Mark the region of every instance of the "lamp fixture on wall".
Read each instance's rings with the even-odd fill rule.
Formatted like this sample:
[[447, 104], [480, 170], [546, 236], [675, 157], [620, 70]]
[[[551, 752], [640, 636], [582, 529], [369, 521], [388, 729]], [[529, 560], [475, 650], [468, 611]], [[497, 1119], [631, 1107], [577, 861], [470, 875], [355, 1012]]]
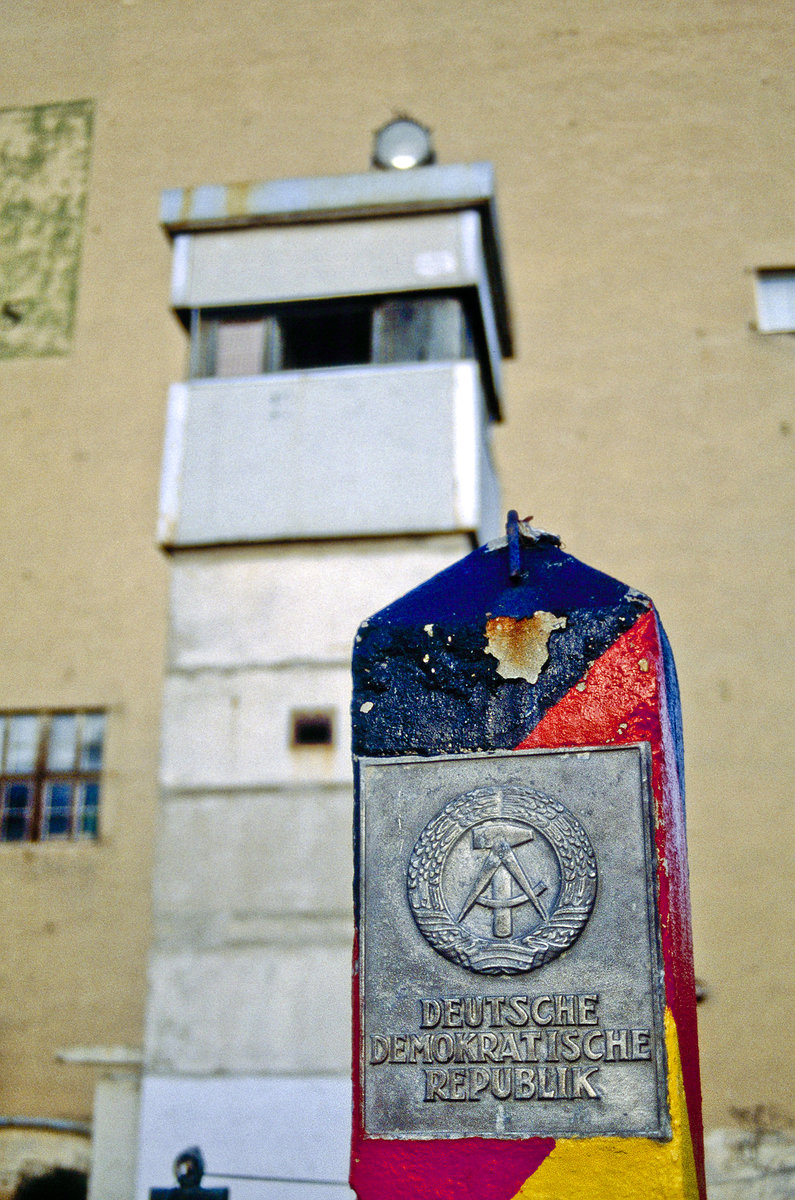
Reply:
[[404, 170], [433, 163], [436, 158], [431, 139], [431, 130], [407, 116], [399, 116], [378, 129], [374, 136], [374, 143], [372, 165], [381, 169], [393, 169]]

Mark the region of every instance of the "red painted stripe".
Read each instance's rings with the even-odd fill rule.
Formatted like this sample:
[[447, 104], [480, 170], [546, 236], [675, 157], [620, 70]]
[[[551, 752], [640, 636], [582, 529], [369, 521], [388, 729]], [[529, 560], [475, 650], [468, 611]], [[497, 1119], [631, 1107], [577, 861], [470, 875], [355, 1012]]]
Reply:
[[495, 1142], [484, 1139], [463, 1139], [447, 1141], [360, 1142], [355, 1152], [351, 1174], [351, 1185], [360, 1197], [372, 1200], [511, 1200], [529, 1177], [533, 1175], [555, 1145], [553, 1139], [533, 1139], [521, 1142]]
[[584, 690], [571, 689], [545, 716], [516, 749], [596, 745], [648, 741], [652, 749], [652, 781], [657, 823], [658, 887], [667, 1003], [677, 1026], [688, 1114], [701, 1195], [705, 1197], [700, 1081], [692, 952], [692, 938], [684, 813], [672, 733], [668, 722], [662, 649], [655, 610], [644, 615], [603, 654], [587, 672]]

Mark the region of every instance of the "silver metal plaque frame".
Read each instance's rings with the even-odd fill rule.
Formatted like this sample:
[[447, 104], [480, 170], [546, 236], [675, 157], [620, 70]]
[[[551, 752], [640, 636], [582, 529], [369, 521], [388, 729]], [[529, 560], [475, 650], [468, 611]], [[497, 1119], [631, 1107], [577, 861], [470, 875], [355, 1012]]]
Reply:
[[397, 1139], [628, 1136], [670, 1138], [664, 1032], [664, 993], [657, 899], [650, 747], [646, 742], [618, 746], [357, 760], [360, 813], [361, 1078], [366, 1136]]

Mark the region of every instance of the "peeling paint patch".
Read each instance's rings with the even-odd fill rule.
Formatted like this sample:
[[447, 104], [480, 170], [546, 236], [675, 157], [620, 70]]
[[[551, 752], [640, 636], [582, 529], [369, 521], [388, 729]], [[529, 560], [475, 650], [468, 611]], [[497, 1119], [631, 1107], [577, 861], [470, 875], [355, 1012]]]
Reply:
[[511, 679], [522, 678], [534, 684], [549, 657], [548, 643], [551, 632], [566, 627], [566, 618], [539, 609], [528, 618], [496, 617], [486, 622], [487, 652], [498, 660], [497, 672], [502, 678]]
[[[522, 543], [523, 575], [520, 584], [510, 583], [507, 547], [490, 554], [482, 547], [363, 623], [354, 658], [354, 747], [357, 755], [443, 754], [454, 744], [457, 750], [512, 748], [580, 681], [588, 680], [582, 699], [590, 696], [593, 684], [588, 668], [649, 609], [649, 600], [627, 602], [627, 586], [589, 568], [548, 542]], [[498, 674], [496, 656], [487, 652], [486, 621], [512, 619], [523, 622], [540, 611], [565, 617], [566, 623], [550, 641], [537, 666], [543, 668], [533, 684], [526, 671], [510, 679]], [[639, 647], [632, 664], [633, 678], [652, 679], [638, 671], [637, 661], [646, 651]], [[370, 700], [376, 704], [367, 717], [359, 712], [360, 703]]]

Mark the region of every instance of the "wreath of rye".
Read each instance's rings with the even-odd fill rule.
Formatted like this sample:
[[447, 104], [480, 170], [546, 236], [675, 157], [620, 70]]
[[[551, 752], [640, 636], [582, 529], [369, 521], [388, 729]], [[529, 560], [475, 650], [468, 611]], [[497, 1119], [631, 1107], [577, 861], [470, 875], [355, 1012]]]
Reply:
[[[597, 888], [597, 866], [594, 851], [583, 826], [562, 803], [534, 790], [511, 785], [476, 789], [451, 800], [425, 827], [412, 852], [407, 871], [408, 900], [417, 926], [430, 945], [445, 958], [473, 972], [495, 975], [509, 975], [534, 970], [560, 955], [574, 943], [584, 929], [594, 905]], [[525, 934], [508, 939], [489, 938], [472, 933], [451, 913], [444, 896], [441, 879], [447, 859], [455, 844], [475, 826], [491, 819], [516, 822], [542, 834], [555, 851], [561, 874], [561, 887], [558, 900], [546, 921]]]

